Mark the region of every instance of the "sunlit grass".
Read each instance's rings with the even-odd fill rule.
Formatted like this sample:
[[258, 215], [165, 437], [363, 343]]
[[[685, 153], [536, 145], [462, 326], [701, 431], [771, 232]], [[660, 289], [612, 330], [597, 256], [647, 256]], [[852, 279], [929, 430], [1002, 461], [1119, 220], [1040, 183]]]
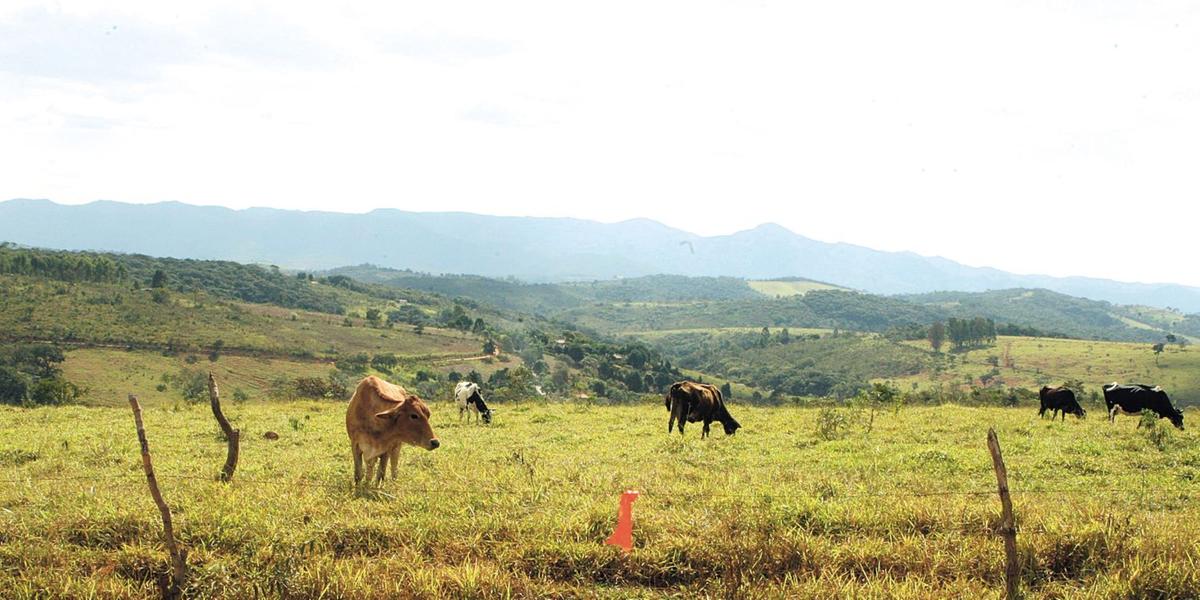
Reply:
[[[151, 450], [192, 566], [191, 594], [198, 597], [614, 597], [998, 597], [1003, 577], [1001, 540], [989, 533], [1000, 511], [984, 436], [991, 425], [998, 430], [1015, 495], [1025, 587], [1034, 597], [1189, 597], [1200, 593], [1200, 447], [1192, 430], [1148, 435], [1129, 418], [1112, 425], [1101, 419], [1038, 420], [1035, 409], [925, 407], [878, 415], [869, 436], [858, 423], [843, 438], [822, 442], [815, 433], [818, 409], [730, 407], [745, 429], [702, 441], [695, 425], [683, 436], [666, 434], [667, 413], [658, 402], [637, 407], [606, 407], [534, 402], [500, 406], [494, 426], [459, 425], [449, 403], [434, 404], [434, 425], [444, 445], [434, 452], [408, 448], [401, 453], [401, 478], [376, 490], [354, 491], [341, 402], [244, 403], [225, 406], [244, 441], [239, 471], [229, 486], [214, 480], [226, 452], [207, 406], [150, 405], [144, 412]], [[5, 596], [140, 597], [156, 594], [156, 579], [168, 570], [156, 511], [145, 488], [130, 412], [124, 408], [0, 409], [0, 587]], [[635, 550], [627, 556], [602, 543], [614, 527], [618, 494], [627, 487], [643, 491], [635, 506]], [[276, 442], [262, 438], [267, 430], [281, 434]]]
[[[1010, 386], [1022, 386], [1035, 389], [1044, 384], [1059, 385], [1068, 379], [1081, 379], [1088, 389], [1100, 393], [1100, 386], [1114, 381], [1148, 383], [1162, 385], [1176, 403], [1200, 404], [1200, 349], [1170, 345], [1156, 359], [1150, 344], [1001, 336], [993, 346], [963, 352], [945, 353], [953, 356], [953, 365], [940, 372], [927, 371], [918, 375], [895, 379], [905, 390], [914, 381], [920, 386], [941, 384], [962, 385], [967, 375], [977, 382], [980, 376], [995, 368], [999, 372], [997, 379]], [[907, 344], [929, 350], [929, 343], [913, 341]], [[1006, 357], [1011, 358], [1011, 366], [1004, 361]]]

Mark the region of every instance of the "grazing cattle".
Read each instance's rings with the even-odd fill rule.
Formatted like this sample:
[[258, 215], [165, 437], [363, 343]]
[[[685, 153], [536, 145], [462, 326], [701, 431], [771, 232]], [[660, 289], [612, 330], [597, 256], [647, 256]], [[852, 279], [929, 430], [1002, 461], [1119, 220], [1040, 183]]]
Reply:
[[1051, 410], [1051, 416], [1052, 420], [1057, 417], [1058, 412], [1062, 411], [1062, 418], [1065, 422], [1065, 414], [1073, 414], [1079, 418], [1085, 418], [1086, 412], [1078, 403], [1074, 393], [1071, 389], [1064, 387], [1053, 387], [1043, 386], [1039, 392], [1041, 406], [1038, 414], [1042, 418], [1047, 410]]
[[454, 393], [458, 405], [461, 422], [464, 413], [469, 414], [474, 411], [477, 422], [481, 419], [484, 424], [491, 423], [493, 412], [484, 402], [479, 386], [473, 382], [461, 381], [456, 385]]
[[735, 434], [740, 425], [730, 414], [725, 405], [720, 390], [714, 386], [687, 381], [681, 381], [671, 385], [665, 397], [665, 404], [670, 413], [668, 432], [671, 432], [677, 420], [680, 434], [684, 434], [684, 422], [703, 422], [702, 438], [708, 437], [711, 421], [721, 421], [727, 435]]
[[432, 450], [441, 446], [429, 423], [430, 410], [420, 398], [400, 387], [373, 376], [368, 376], [359, 383], [347, 409], [346, 424], [353, 455], [355, 484], [363, 479], [363, 462], [366, 461], [368, 477], [374, 466], [374, 460], [379, 460], [376, 482], [382, 482], [388, 461], [391, 463], [391, 476], [395, 480], [400, 445], [408, 444]]
[[[1115, 382], [1103, 388], [1106, 405], [1109, 413], [1110, 422], [1114, 422], [1117, 412], [1129, 415], [1140, 415], [1145, 409], [1157, 414], [1161, 418], [1167, 418], [1178, 429], [1183, 429], [1183, 412], [1173, 407], [1165, 391], [1159, 386], [1151, 387], [1143, 384], [1121, 385]], [[1140, 419], [1137, 427], [1141, 426]]]

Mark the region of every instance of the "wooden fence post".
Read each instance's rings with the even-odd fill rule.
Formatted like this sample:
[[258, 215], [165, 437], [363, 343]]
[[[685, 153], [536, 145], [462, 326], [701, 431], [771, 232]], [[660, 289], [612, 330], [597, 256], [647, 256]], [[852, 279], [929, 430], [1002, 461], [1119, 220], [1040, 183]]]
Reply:
[[208, 378], [208, 387], [211, 408], [215, 418], [224, 433], [228, 444], [227, 459], [219, 479], [224, 482], [231, 481], [237, 466], [239, 455], [240, 430], [233, 429], [221, 410], [218, 389], [214, 375], [210, 372]]
[[179, 597], [187, 575], [186, 562], [186, 551], [179, 547], [174, 536], [170, 509], [162, 497], [153, 468], [147, 440], [142, 419], [141, 407], [136, 396], [131, 393], [128, 398], [134, 417], [142, 458], [143, 468], [147, 478], [151, 494], [160, 511], [164, 529], [164, 539], [173, 565], [173, 577], [169, 586], [165, 586], [164, 597], [175, 598]]
[[1005, 578], [1006, 582], [1006, 598], [1013, 600], [1019, 597], [1019, 566], [1016, 543], [1016, 529], [1009, 490], [1006, 470], [1002, 457], [997, 435], [993, 427], [988, 430], [987, 443], [992, 459], [998, 485], [998, 490], [1002, 507], [1002, 520], [998, 533], [1004, 537], [1005, 544], [1006, 564]]

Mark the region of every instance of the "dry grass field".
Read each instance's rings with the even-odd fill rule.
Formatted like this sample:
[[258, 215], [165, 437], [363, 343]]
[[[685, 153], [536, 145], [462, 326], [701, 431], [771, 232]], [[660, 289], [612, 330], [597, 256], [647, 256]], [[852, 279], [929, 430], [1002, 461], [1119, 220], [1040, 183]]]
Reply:
[[[460, 425], [450, 403], [434, 403], [433, 424], [444, 445], [438, 451], [403, 450], [399, 479], [372, 490], [353, 490], [342, 402], [228, 402], [226, 412], [245, 437], [239, 471], [230, 485], [214, 480], [226, 451], [207, 406], [148, 400], [145, 415], [150, 448], [190, 563], [189, 598], [382, 598], [641, 597], [825, 598], [830, 597], [997, 598], [1003, 586], [1002, 541], [992, 533], [1000, 511], [985, 436], [989, 426], [998, 430], [1014, 492], [1024, 590], [1033, 598], [1179, 598], [1200, 595], [1200, 446], [1192, 429], [1136, 428], [1134, 419], [1038, 420], [1034, 408], [917, 407], [877, 415], [868, 433], [864, 413], [843, 409], [730, 407], [744, 427], [735, 437], [668, 434], [660, 400], [620, 407], [531, 402], [500, 406], [493, 426]], [[0, 408], [0, 587], [4, 597], [138, 598], [157, 595], [157, 580], [168, 572], [158, 516], [145, 487], [130, 410], [125, 407]], [[628, 556], [602, 543], [614, 526], [619, 492], [629, 487], [643, 492], [634, 506], [634, 550]], [[1188, 410], [1187, 421], [1194, 428], [1200, 415]], [[262, 438], [265, 431], [280, 433], [277, 442]]]

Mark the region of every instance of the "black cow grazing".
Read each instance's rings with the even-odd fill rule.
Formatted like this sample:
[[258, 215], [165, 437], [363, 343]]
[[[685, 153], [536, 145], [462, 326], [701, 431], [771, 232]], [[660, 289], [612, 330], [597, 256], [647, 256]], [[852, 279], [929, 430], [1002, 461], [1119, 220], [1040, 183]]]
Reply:
[[483, 400], [479, 386], [472, 382], [462, 381], [457, 384], [455, 390], [455, 397], [458, 404], [461, 421], [464, 414], [475, 413], [477, 422], [481, 419], [484, 424], [491, 424], [493, 412]]
[[702, 438], [709, 436], [711, 421], [721, 422], [727, 435], [733, 435], [741, 426], [730, 414], [725, 405], [720, 390], [714, 386], [687, 381], [673, 383], [665, 396], [665, 404], [670, 413], [668, 432], [671, 432], [677, 419], [680, 433], [684, 434], [684, 422], [703, 422]]
[[1053, 387], [1044, 386], [1039, 390], [1040, 404], [1039, 417], [1043, 417], [1046, 410], [1051, 410], [1051, 416], [1052, 420], [1057, 417], [1059, 410], [1063, 414], [1061, 419], [1065, 421], [1066, 414], [1071, 414], [1083, 419], [1087, 413], [1077, 401], [1074, 393], [1071, 389], [1064, 387]]
[[[1103, 388], [1106, 404], [1109, 414], [1110, 422], [1114, 422], [1117, 412], [1129, 415], [1140, 415], [1145, 409], [1157, 414], [1161, 418], [1167, 418], [1178, 429], [1183, 430], [1183, 412], [1173, 407], [1165, 391], [1160, 387], [1156, 386], [1152, 387], [1140, 384], [1122, 385], [1115, 382]], [[1139, 429], [1141, 425], [1140, 419], [1138, 425]]]

